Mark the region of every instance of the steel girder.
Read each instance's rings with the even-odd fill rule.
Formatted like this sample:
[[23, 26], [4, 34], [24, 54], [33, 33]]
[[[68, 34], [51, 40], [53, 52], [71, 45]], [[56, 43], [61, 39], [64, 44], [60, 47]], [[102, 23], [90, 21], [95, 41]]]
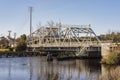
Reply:
[[49, 46], [60, 47], [58, 46], [62, 47], [67, 46], [65, 47], [69, 46], [68, 47], [76, 46], [74, 47], [94, 45], [94, 43], [98, 43], [99, 45], [100, 41], [90, 26], [91, 25], [52, 25], [50, 26], [43, 26], [38, 29], [28, 36], [27, 37], [27, 42], [28, 46], [37, 47], [41, 47], [39, 46], [47, 47]]

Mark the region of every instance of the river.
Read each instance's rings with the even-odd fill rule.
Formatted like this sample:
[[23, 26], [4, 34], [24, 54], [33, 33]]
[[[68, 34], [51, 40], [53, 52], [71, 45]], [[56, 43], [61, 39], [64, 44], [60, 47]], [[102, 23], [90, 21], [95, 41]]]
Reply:
[[[108, 78], [112, 78], [109, 73], [113, 67], [110, 67], [110, 69], [108, 69], [108, 66], [102, 65], [98, 62], [101, 60], [91, 59], [86, 59], [82, 60], [78, 59], [71, 60], [59, 61], [53, 60], [52, 62], [48, 62], [46, 61], [46, 57], [21, 57], [19, 58], [0, 58], [0, 80], [105, 80], [111, 80]], [[115, 69], [120, 66], [116, 66], [118, 67], [114, 67], [114, 69]]]

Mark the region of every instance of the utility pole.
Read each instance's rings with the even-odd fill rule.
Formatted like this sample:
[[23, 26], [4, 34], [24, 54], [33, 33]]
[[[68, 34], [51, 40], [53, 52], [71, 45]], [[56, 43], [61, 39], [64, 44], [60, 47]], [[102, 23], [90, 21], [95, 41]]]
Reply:
[[8, 31], [9, 33], [8, 37], [10, 38], [11, 36], [11, 30]]
[[31, 38], [32, 30], [32, 11], [33, 7], [30, 7], [30, 36]]
[[14, 47], [16, 43], [16, 33], [14, 33]]
[[14, 41], [16, 38], [16, 33], [14, 33]]

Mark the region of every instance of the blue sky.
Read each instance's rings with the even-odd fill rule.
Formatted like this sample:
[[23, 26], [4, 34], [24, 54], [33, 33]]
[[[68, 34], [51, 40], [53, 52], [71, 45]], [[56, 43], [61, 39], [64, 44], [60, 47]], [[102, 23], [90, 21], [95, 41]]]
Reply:
[[54, 20], [52, 21], [57, 22], [61, 21], [63, 25], [64, 24], [74, 24], [78, 25], [80, 24], [82, 25], [91, 24], [92, 27], [96, 34], [103, 34], [108, 32], [109, 30], [114, 31], [120, 31], [120, 0], [0, 0], [0, 37], [1, 35], [5, 36], [8, 35], [8, 30], [10, 30], [12, 31], [11, 35], [13, 36], [14, 33], [17, 33], [17, 37], [18, 36], [25, 33], [26, 34], [30, 33], [29, 32], [29, 7], [32, 6], [33, 8], [33, 30], [38, 29], [37, 24], [39, 24], [39, 22], [43, 25], [47, 24], [47, 20], [48, 21]]

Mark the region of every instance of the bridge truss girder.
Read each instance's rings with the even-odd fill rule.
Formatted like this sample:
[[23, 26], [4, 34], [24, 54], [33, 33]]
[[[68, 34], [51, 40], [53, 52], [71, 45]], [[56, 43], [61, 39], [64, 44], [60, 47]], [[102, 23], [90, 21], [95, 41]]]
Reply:
[[[94, 43], [98, 43], [99, 45], [100, 41], [90, 26], [91, 25], [53, 25], [51, 26], [43, 26], [38, 29], [31, 34], [27, 37], [27, 42], [28, 46], [37, 47], [43, 46], [44, 47], [71, 47], [76, 46], [74, 47], [94, 45]], [[94, 42], [93, 40], [94, 38]]]

